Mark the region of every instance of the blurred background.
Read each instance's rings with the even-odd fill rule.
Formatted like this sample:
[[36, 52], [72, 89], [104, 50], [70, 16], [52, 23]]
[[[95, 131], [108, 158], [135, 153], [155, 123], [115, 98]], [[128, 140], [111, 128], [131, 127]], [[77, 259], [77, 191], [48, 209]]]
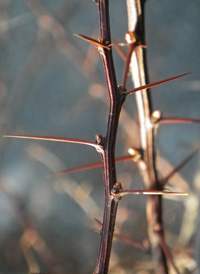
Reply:
[[[91, 0], [0, 0], [0, 126], [1, 134], [20, 134], [74, 138], [95, 141], [95, 133], [105, 135], [107, 122], [108, 106], [108, 96], [102, 62], [96, 48], [73, 34], [78, 33], [97, 39], [99, 38], [97, 5]], [[104, 192], [102, 167], [58, 176], [51, 176], [53, 173], [99, 162], [100, 158], [95, 149], [86, 146], [52, 142], [2, 138], [0, 138], [0, 217], [0, 272], [17, 274], [35, 272], [86, 274], [94, 272], [100, 238], [98, 225], [94, 218], [102, 221], [104, 201]], [[200, 119], [200, 53], [199, 49], [200, 39], [199, 31], [200, 27], [200, 2], [196, 0], [189, 1], [185, 0], [148, 0], [146, 4], [146, 34], [149, 74], [151, 82], [157, 81], [187, 72], [194, 72], [190, 75], [151, 90], [154, 109], [161, 111], [164, 118], [177, 117]], [[200, 184], [199, 155], [197, 154], [179, 171], [170, 179], [169, 186], [174, 190], [189, 192], [189, 197], [165, 197], [164, 202], [164, 219], [167, 243], [170, 248], [181, 273], [198, 273], [198, 266], [200, 250], [200, 219], [199, 212]], [[150, 253], [148, 247], [145, 211], [145, 198], [141, 196], [126, 196], [120, 202], [115, 232], [129, 238], [129, 244], [119, 239], [114, 240], [109, 273], [154, 273]], [[164, 178], [199, 146], [200, 124], [164, 124], [159, 126], [157, 136], [157, 162], [160, 178]], [[117, 157], [128, 155], [127, 148], [140, 146], [137, 110], [134, 95], [127, 97], [121, 116], [116, 151]], [[126, 1], [110, 0], [112, 38], [115, 42], [124, 43], [124, 37], [127, 30]], [[117, 164], [118, 181], [122, 181], [124, 189], [143, 189], [143, 183], [135, 162], [129, 161]], [[122, 82], [123, 61], [115, 49], [113, 51], [118, 83]], [[128, 80], [128, 88], [132, 88], [131, 80]], [[130, 239], [137, 242], [133, 244]]]

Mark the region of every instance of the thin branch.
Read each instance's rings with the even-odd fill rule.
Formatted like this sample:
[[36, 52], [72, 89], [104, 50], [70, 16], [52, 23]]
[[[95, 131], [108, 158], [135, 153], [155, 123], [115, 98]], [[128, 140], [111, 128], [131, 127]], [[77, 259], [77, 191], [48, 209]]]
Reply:
[[160, 182], [160, 183], [163, 187], [176, 173], [182, 169], [185, 165], [189, 163], [189, 161], [193, 159], [199, 152], [199, 149], [193, 152], [187, 157], [174, 169], [163, 179]]
[[[52, 16], [52, 15], [45, 7], [42, 2], [44, 1], [27, 0], [26, 2], [36, 17], [38, 24], [41, 29], [45, 28], [45, 30], [49, 32], [54, 40], [58, 49], [66, 58], [70, 60], [75, 67], [88, 79], [90, 80], [92, 79], [96, 81], [100, 81], [99, 76], [94, 71], [93, 67], [91, 66], [85, 67], [83, 70], [83, 65], [85, 61], [85, 58], [79, 49], [75, 48], [77, 47], [67, 39], [67, 32], [66, 28], [63, 27], [56, 18], [58, 16]], [[49, 19], [48, 20], [48, 24], [46, 25], [41, 22], [43, 22], [43, 18]], [[66, 21], [66, 12], [65, 14], [65, 23]], [[69, 13], [67, 17], [68, 19], [69, 17]]]
[[[114, 237], [123, 242], [127, 244], [138, 248], [142, 250], [147, 250], [147, 245], [144, 245], [144, 244], [133, 240], [129, 237], [115, 232], [114, 235]], [[100, 230], [102, 229], [102, 225], [101, 221], [96, 218], [94, 218], [96, 222], [100, 229]]]
[[[136, 92], [136, 100], [138, 109], [138, 113], [140, 125], [140, 132], [141, 148], [143, 151], [143, 164], [140, 170], [145, 184], [146, 190], [161, 190], [157, 178], [157, 172], [155, 164], [155, 153], [156, 155], [153, 128], [147, 125], [151, 124], [152, 110], [151, 94], [147, 90], [148, 88], [162, 84], [171, 80], [174, 80], [188, 74], [184, 74], [161, 81], [151, 84], [147, 84], [148, 74], [147, 76], [146, 55], [144, 49], [141, 47], [136, 47], [132, 55], [131, 62], [131, 73], [135, 89], [126, 92], [126, 96]], [[146, 208], [149, 240], [151, 244], [156, 274], [168, 274], [167, 259], [161, 247], [160, 236], [164, 237], [162, 219], [162, 195], [148, 195]], [[145, 44], [144, 33], [144, 9], [145, 1], [141, 0], [127, 0], [128, 18], [129, 32], [135, 32], [139, 37], [139, 39], [143, 45]]]
[[171, 253], [168, 248], [165, 242], [161, 236], [161, 246], [163, 251], [170, 262], [171, 262], [172, 266], [177, 274], [181, 274], [180, 273], [177, 267], [176, 266]]

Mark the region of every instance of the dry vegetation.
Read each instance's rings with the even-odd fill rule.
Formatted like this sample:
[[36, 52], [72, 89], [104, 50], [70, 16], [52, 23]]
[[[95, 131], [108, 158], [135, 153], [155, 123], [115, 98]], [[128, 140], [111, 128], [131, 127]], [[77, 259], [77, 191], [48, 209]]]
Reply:
[[[129, 274], [136, 273], [198, 273], [200, 237], [199, 220], [199, 138], [200, 101], [199, 62], [199, 1], [173, 0], [166, 1], [150, 0], [145, 1], [145, 26], [140, 19], [136, 29], [132, 29], [131, 16], [126, 10], [133, 1], [110, 1], [111, 42], [106, 19], [104, 17], [108, 1], [103, 1], [53, 0], [1, 0], [0, 5], [0, 33], [1, 37], [0, 80], [0, 124], [2, 135], [43, 136], [27, 140], [1, 138], [1, 187], [0, 202], [1, 222], [0, 253], [2, 273], [57, 273], [61, 274], [76, 273], [94, 273], [107, 274], [113, 231], [114, 237], [109, 268], [109, 273]], [[147, 71], [151, 84], [180, 74], [181, 78], [141, 92], [132, 89], [146, 84], [143, 74]], [[136, 61], [143, 52], [148, 56], [148, 65]], [[44, 136], [53, 136], [58, 142], [44, 142]], [[123, 67], [131, 61], [134, 68], [129, 72]], [[128, 31], [132, 33], [131, 41], [123, 38]], [[137, 55], [137, 59], [127, 57], [132, 51]], [[175, 193], [188, 193], [188, 196], [169, 195]], [[84, 41], [73, 34], [80, 32]], [[107, 71], [105, 76], [101, 58]], [[119, 127], [116, 118], [120, 112]], [[132, 195], [136, 189], [140, 195]], [[112, 51], [114, 58], [114, 68], [112, 64]], [[108, 91], [105, 78], [110, 85]], [[192, 71], [191, 75], [181, 75]], [[163, 196], [163, 191], [171, 193]], [[101, 16], [98, 21], [98, 9]], [[106, 207], [103, 224], [103, 212]]]

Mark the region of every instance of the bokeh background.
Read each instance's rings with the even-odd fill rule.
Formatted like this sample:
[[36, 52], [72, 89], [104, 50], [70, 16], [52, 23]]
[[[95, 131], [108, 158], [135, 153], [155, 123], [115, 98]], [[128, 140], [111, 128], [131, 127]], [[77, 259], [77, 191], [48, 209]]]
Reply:
[[[80, 33], [97, 39], [99, 35], [98, 26], [98, 14], [96, 4], [90, 0], [0, 0], [0, 134], [19, 134], [64, 137], [94, 141], [96, 133], [105, 135], [108, 109], [108, 98], [102, 62], [96, 48], [76, 37], [73, 33]], [[99, 242], [99, 228], [94, 219], [102, 220], [104, 199], [104, 192], [102, 168], [98, 168], [61, 176], [49, 176], [56, 172], [101, 161], [98, 153], [92, 148], [79, 145], [41, 141], [0, 138], [0, 143], [0, 272], [17, 274], [35, 272], [86, 274], [93, 272], [97, 258]], [[200, 53], [199, 49], [200, 39], [200, 0], [146, 0], [146, 34], [149, 75], [152, 82], [187, 72], [194, 72], [190, 75], [151, 90], [154, 109], [161, 110], [163, 117], [180, 117], [200, 119]], [[189, 197], [164, 199], [164, 219], [166, 231], [166, 239], [181, 273], [199, 273], [198, 266], [200, 250], [200, 220], [199, 211], [200, 185], [199, 156], [198, 154], [170, 179], [169, 186], [175, 190], [189, 192]], [[173, 124], [159, 126], [157, 138], [157, 161], [160, 178], [165, 177], [192, 152], [197, 150], [199, 144], [200, 124]], [[116, 226], [116, 232], [140, 243], [147, 243], [147, 230], [145, 214], [145, 198], [141, 196], [126, 196], [120, 203]], [[114, 241], [109, 273], [154, 273], [150, 252], [116, 239]], [[116, 156], [127, 155], [128, 147], [139, 147], [139, 129], [134, 94], [125, 102], [121, 117], [116, 150]], [[111, 0], [110, 4], [112, 36], [114, 41], [123, 43], [127, 27], [126, 1], [118, 0]], [[125, 189], [143, 189], [143, 184], [135, 162], [129, 161], [117, 165], [118, 180], [122, 182]], [[118, 82], [122, 82], [123, 61], [114, 48], [114, 57]], [[132, 88], [130, 79], [127, 87]]]

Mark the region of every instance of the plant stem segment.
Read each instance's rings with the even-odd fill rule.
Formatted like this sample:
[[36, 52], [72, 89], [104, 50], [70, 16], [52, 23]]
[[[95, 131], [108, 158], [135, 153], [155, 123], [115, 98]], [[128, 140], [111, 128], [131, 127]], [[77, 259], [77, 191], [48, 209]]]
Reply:
[[[114, 197], [111, 192], [114, 185], [115, 185], [116, 181], [115, 154], [115, 147], [116, 139], [119, 117], [122, 105], [125, 98], [125, 94], [118, 88], [117, 83], [114, 66], [111, 46], [109, 50], [102, 46], [98, 48], [102, 58], [104, 66], [106, 77], [109, 95], [110, 104], [106, 137], [103, 142], [103, 146], [104, 150], [100, 152], [102, 157], [104, 173], [105, 189], [105, 202], [103, 222], [101, 234], [101, 238], [98, 258], [95, 273], [102, 274], [106, 274], [108, 271], [109, 262], [112, 244], [117, 209], [119, 198]], [[109, 0], [96, 0], [98, 6], [99, 16], [101, 43], [107, 45], [111, 45], [111, 40], [109, 18]]]
[[[141, 135], [141, 147], [143, 151], [143, 165], [141, 165], [141, 171], [145, 185], [147, 190], [162, 190], [159, 185], [157, 178], [157, 174], [155, 164], [155, 158], [154, 139], [153, 126], [151, 120], [152, 110], [150, 97], [150, 93], [147, 90], [137, 91], [136, 96], [140, 123]], [[147, 207], [146, 211], [147, 213], [148, 231], [149, 239], [151, 244], [156, 273], [163, 274], [168, 272], [166, 256], [162, 249], [162, 242], [164, 238], [163, 232], [162, 215], [162, 196], [147, 196]], [[129, 27], [129, 32], [134, 32], [139, 38], [142, 44], [144, 45], [144, 0], [127, 0]], [[143, 47], [136, 47], [132, 56], [130, 66], [131, 66], [132, 78], [135, 88], [146, 85], [147, 79], [145, 53]]]

